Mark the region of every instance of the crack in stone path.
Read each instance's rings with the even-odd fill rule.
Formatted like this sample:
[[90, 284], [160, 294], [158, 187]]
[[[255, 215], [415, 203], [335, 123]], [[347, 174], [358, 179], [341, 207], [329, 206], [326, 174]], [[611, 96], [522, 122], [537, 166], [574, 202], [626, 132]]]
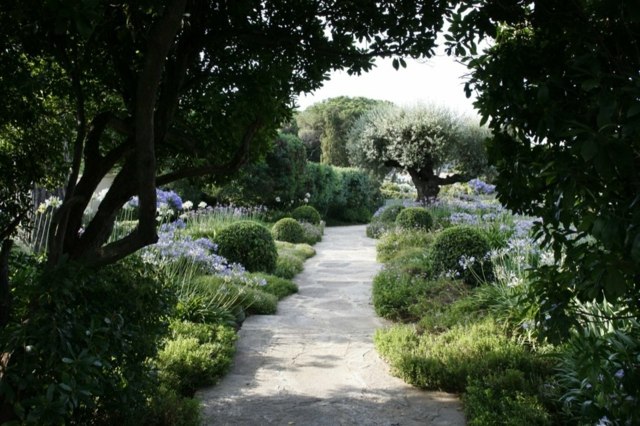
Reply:
[[309, 425], [314, 426], [355, 425], [406, 426], [429, 425], [465, 425], [458, 397], [446, 393], [421, 391], [390, 375], [388, 367], [379, 357], [374, 348], [372, 338], [375, 330], [386, 325], [375, 313], [371, 304], [371, 281], [381, 266], [375, 262], [375, 241], [365, 237], [365, 226], [327, 227], [323, 240], [314, 247], [318, 254], [305, 262], [305, 271], [294, 278], [300, 289], [298, 294], [289, 297], [280, 302], [277, 314], [272, 316], [252, 316], [247, 319], [239, 333], [237, 352], [231, 372], [216, 386], [199, 391], [197, 395], [203, 404], [205, 425]]

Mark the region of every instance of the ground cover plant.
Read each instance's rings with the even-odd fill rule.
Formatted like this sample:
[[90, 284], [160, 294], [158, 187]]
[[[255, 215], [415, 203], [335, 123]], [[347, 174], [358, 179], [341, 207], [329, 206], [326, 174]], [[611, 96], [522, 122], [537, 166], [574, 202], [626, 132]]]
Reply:
[[[545, 321], [539, 322], [540, 310], [545, 307], [531, 301], [532, 267], [541, 268], [554, 262], [552, 252], [540, 248], [531, 235], [534, 219], [511, 214], [487, 193], [494, 189], [480, 180], [445, 189], [440, 200], [424, 207], [434, 213], [434, 228], [424, 234], [404, 231], [396, 227], [381, 234], [378, 245], [378, 259], [384, 263], [384, 269], [374, 278], [373, 301], [376, 312], [383, 317], [402, 323], [376, 332], [375, 339], [377, 350], [390, 364], [394, 373], [408, 382], [427, 389], [438, 389], [461, 393], [468, 422], [473, 425], [522, 424], [632, 424], [638, 419], [630, 407], [638, 398], [636, 358], [639, 352], [636, 344], [638, 329], [635, 319], [626, 317], [605, 301], [585, 304], [575, 300], [573, 310], [580, 324], [573, 329], [571, 339], [561, 344], [553, 344], [544, 338]], [[457, 244], [459, 231], [465, 240], [473, 233], [472, 250], [479, 244], [482, 249], [475, 256], [483, 256], [490, 263], [491, 274], [473, 267], [463, 249], [468, 243]], [[388, 215], [393, 216], [403, 209], [396, 204]], [[384, 215], [383, 210], [375, 214], [378, 218]], [[452, 258], [443, 268], [447, 256]]]

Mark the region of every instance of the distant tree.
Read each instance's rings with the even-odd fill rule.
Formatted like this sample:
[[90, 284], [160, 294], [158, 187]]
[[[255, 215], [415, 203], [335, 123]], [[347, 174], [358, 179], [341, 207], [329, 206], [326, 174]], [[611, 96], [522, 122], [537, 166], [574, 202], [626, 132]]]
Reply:
[[[586, 301], [606, 299], [624, 307], [637, 317], [640, 312], [638, 297], [640, 289], [640, 143], [640, 2], [606, 0], [588, 1], [546, 0], [531, 2], [497, 2], [467, 1], [450, 18], [449, 48], [470, 65], [471, 73], [466, 89], [477, 94], [476, 106], [494, 133], [489, 145], [489, 159], [497, 169], [497, 190], [500, 201], [515, 211], [541, 218], [536, 234], [556, 253], [556, 265], [537, 268], [535, 283], [540, 305], [540, 322], [549, 332], [566, 331], [577, 318], [571, 307], [574, 297]], [[481, 52], [477, 48], [478, 39], [492, 39], [491, 47]]]
[[341, 96], [317, 103], [300, 112], [296, 117], [299, 129], [299, 136], [305, 142], [310, 160], [338, 166], [350, 166], [346, 147], [349, 131], [351, 127], [360, 116], [375, 107], [385, 104], [389, 104], [389, 102], [360, 97], [351, 97]]
[[348, 149], [353, 164], [383, 175], [393, 168], [408, 172], [416, 188], [418, 200], [427, 200], [437, 197], [440, 186], [468, 180], [484, 172], [487, 166], [484, 143], [489, 134], [488, 130], [479, 126], [473, 119], [459, 116], [445, 107], [432, 105], [424, 106], [410, 108], [388, 107], [377, 108], [364, 115], [355, 123], [350, 134]]

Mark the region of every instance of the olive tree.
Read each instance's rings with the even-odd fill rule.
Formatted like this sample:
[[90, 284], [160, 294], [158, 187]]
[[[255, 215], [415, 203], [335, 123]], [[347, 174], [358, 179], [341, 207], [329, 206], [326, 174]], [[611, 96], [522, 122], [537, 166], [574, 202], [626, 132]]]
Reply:
[[392, 168], [399, 169], [409, 173], [417, 190], [417, 200], [422, 201], [432, 199], [438, 196], [440, 186], [468, 180], [481, 174], [487, 165], [483, 142], [488, 136], [488, 131], [480, 126], [471, 118], [461, 116], [442, 106], [432, 105], [422, 105], [413, 108], [385, 107], [374, 109], [359, 119], [351, 130], [348, 147], [350, 158], [353, 164], [366, 168], [380, 174], [384, 174]]

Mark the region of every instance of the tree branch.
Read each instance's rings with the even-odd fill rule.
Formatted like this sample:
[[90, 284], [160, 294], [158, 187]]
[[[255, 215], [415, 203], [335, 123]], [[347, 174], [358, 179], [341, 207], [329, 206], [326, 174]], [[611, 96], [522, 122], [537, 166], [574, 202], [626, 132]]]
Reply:
[[247, 129], [243, 137], [241, 146], [234, 157], [228, 163], [221, 165], [208, 165], [181, 169], [177, 171], [171, 172], [157, 177], [156, 181], [159, 186], [165, 185], [180, 179], [207, 175], [220, 174], [224, 174], [234, 172], [246, 162], [246, 158], [251, 142], [262, 125], [261, 119], [256, 119]]
[[160, 85], [167, 57], [173, 40], [179, 29], [186, 4], [186, 0], [174, 0], [169, 3], [160, 19], [153, 25], [147, 43], [146, 55], [143, 68], [139, 75], [136, 93], [135, 120], [135, 156], [136, 168], [135, 172], [137, 180], [139, 200], [139, 223], [138, 234], [143, 241], [153, 242], [157, 239], [155, 219], [156, 209], [156, 183], [155, 178], [156, 168], [154, 128], [154, 118], [158, 89]]

